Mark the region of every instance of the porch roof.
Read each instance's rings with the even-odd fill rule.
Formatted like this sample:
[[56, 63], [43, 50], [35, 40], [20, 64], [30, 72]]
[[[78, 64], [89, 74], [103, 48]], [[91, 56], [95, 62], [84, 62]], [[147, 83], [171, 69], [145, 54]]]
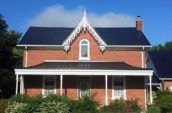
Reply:
[[84, 62], [86, 61], [76, 62], [78, 61], [74, 62], [70, 61], [71, 62], [44, 62], [40, 64], [37, 65], [24, 68], [25, 69], [52, 69], [65, 70], [69, 70], [67, 69], [72, 70], [76, 69], [79, 70], [84, 70], [82, 69], [87, 70], [152, 70], [150, 69], [142, 68], [133, 66], [128, 64], [124, 62]]
[[153, 70], [152, 69], [136, 67], [130, 65], [123, 62], [96, 62], [88, 61], [90, 62], [78, 61], [71, 61], [69, 62], [45, 62], [35, 66], [26, 67], [19, 69], [15, 69], [15, 74], [28, 75], [113, 75], [128, 76], [126, 75], [133, 76], [151, 76], [153, 72]]

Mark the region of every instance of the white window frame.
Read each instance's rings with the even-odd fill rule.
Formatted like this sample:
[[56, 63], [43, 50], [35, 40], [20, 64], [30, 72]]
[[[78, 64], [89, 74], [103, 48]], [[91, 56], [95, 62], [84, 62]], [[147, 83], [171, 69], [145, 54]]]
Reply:
[[115, 96], [114, 93], [114, 81], [115, 77], [122, 77], [123, 79], [123, 94], [124, 92], [123, 96], [124, 95], [122, 99], [127, 100], [126, 93], [126, 77], [124, 76], [112, 76], [112, 100], [120, 99], [120, 97]]
[[[45, 83], [46, 77], [48, 77], [48, 75], [46, 76], [43, 76], [42, 85], [42, 95], [45, 96], [46, 96], [45, 93]], [[53, 76], [49, 75], [54, 78], [54, 87], [53, 91], [54, 89], [54, 94], [56, 94], [56, 80], [57, 82], [56, 76]]]
[[[90, 60], [90, 44], [88, 40], [86, 39], [82, 39], [79, 44], [79, 60]], [[85, 57], [82, 57], [81, 52], [81, 46], [83, 45], [81, 45], [83, 41], [86, 41], [87, 43], [88, 48], [87, 51], [88, 52], [87, 55], [89, 56]]]

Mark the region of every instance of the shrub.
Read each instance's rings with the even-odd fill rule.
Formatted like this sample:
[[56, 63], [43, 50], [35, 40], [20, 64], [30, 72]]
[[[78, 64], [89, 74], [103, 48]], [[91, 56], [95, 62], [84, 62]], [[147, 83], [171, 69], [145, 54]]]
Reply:
[[9, 104], [8, 103], [6, 110], [5, 108], [5, 113], [27, 113], [28, 109], [27, 104], [25, 103], [14, 102]]
[[101, 111], [101, 112], [108, 113], [140, 113], [141, 109], [137, 102], [137, 100], [125, 100], [119, 99], [121, 100], [116, 100], [109, 105], [102, 108]]
[[156, 106], [152, 105], [153, 106], [148, 106], [147, 112], [145, 113], [161, 113], [160, 110], [160, 108]]
[[98, 103], [97, 102], [93, 100], [93, 98], [88, 97], [84, 97], [84, 98], [74, 101], [70, 102], [72, 103], [71, 110], [72, 113], [95, 113], [97, 109], [98, 105]]
[[155, 105], [159, 107], [161, 111], [161, 112], [166, 113], [172, 112], [172, 93], [168, 91], [159, 91], [161, 92], [157, 92], [157, 96], [155, 100]]
[[37, 109], [43, 101], [44, 98], [41, 96], [33, 96], [35, 97], [30, 97], [29, 101], [28, 102], [28, 113], [32, 113], [36, 110], [34, 109]]
[[4, 113], [5, 109], [7, 105], [8, 100], [4, 99], [6, 100], [0, 100], [0, 113]]
[[9, 105], [12, 101], [12, 104], [14, 102], [25, 103], [29, 103], [30, 99], [30, 97], [26, 95], [16, 95], [12, 97], [11, 97], [8, 102]]
[[67, 106], [68, 105], [62, 102], [53, 101], [49, 101], [47, 102], [42, 102], [38, 108], [37, 107], [36, 112], [41, 113], [69, 113], [69, 107]]

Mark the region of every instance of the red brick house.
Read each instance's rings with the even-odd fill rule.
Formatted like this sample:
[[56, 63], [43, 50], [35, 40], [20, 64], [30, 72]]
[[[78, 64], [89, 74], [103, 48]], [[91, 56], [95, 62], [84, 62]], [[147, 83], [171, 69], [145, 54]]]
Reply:
[[[98, 100], [101, 105], [107, 105], [115, 99], [123, 98], [124, 99], [138, 99], [139, 103], [143, 108], [146, 107], [147, 100], [146, 97], [150, 96], [150, 101], [152, 104], [152, 92], [150, 95], [147, 95], [146, 90], [146, 84], [145, 80], [147, 79], [151, 82], [151, 77], [153, 73], [153, 70], [146, 68], [146, 53], [151, 47], [150, 43], [145, 36], [142, 31], [142, 22], [139, 16], [136, 22], [136, 27], [116, 28], [94, 28], [90, 25], [85, 13], [81, 21], [76, 28], [52, 27], [30, 27], [17, 46], [23, 49], [23, 68], [15, 69], [16, 79], [16, 95], [19, 91], [22, 94], [26, 94], [32, 96], [41, 94], [45, 96], [49, 94], [56, 94], [63, 95], [67, 96], [72, 99], [77, 99], [87, 95], [95, 95], [95, 99]], [[148, 90], [152, 91], [151, 86]]]

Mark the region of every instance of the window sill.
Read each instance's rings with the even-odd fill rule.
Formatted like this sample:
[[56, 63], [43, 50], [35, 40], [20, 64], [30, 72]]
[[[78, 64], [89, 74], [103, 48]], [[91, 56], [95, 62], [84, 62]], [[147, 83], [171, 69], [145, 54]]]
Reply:
[[77, 60], [81, 61], [85, 61], [86, 60], [87, 61], [91, 59], [89, 58], [80, 58]]
[[121, 100], [119, 99], [127, 100], [127, 98], [121, 97], [123, 98], [119, 97], [112, 97], [111, 100]]

